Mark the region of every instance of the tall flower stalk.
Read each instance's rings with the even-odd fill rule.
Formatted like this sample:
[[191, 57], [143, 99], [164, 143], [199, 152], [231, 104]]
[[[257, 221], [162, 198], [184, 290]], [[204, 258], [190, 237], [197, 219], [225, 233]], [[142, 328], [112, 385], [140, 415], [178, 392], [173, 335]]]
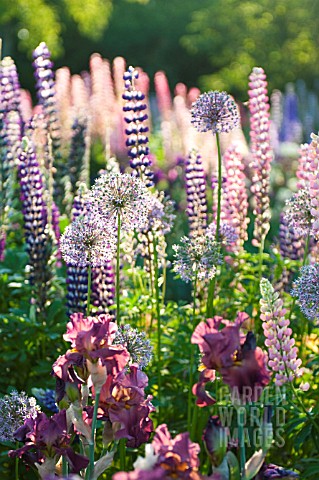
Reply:
[[36, 157], [33, 144], [24, 136], [24, 149], [20, 152], [18, 170], [20, 182], [20, 196], [23, 206], [24, 223], [26, 244], [27, 252], [29, 256], [30, 268], [30, 273], [29, 277], [33, 292], [34, 301], [40, 313], [44, 314], [46, 305], [48, 298], [48, 292], [53, 275], [51, 261], [53, 246], [53, 239], [50, 228], [47, 223], [48, 216], [47, 211], [47, 207], [44, 200], [44, 183]]
[[[192, 110], [192, 123], [199, 132], [206, 132], [210, 131], [215, 134], [217, 147], [217, 172], [218, 177], [217, 198], [216, 228], [215, 241], [219, 242], [220, 230], [221, 208], [222, 186], [222, 160], [219, 134], [228, 132], [240, 126], [240, 118], [238, 109], [232, 97], [225, 92], [214, 91], [210, 91], [199, 96], [197, 100], [193, 103]], [[216, 281], [214, 277], [209, 286], [206, 313], [207, 317], [212, 316]]]
[[271, 148], [270, 133], [270, 123], [269, 102], [266, 77], [264, 70], [259, 67], [254, 67], [249, 78], [249, 89], [248, 93], [249, 97], [250, 123], [250, 130], [252, 161], [251, 165], [253, 172], [251, 190], [254, 196], [255, 204], [254, 211], [255, 219], [253, 244], [259, 248], [259, 276], [261, 280], [264, 246], [266, 237], [270, 227], [270, 203], [269, 199], [271, 162], [273, 158], [273, 153]]

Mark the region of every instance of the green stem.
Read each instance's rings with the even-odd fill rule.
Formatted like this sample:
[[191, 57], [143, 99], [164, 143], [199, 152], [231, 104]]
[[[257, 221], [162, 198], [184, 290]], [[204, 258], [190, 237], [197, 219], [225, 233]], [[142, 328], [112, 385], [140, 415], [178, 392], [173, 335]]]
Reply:
[[265, 236], [262, 236], [260, 245], [259, 250], [259, 281], [257, 285], [258, 289], [259, 289], [260, 282], [262, 278], [262, 277], [263, 257], [265, 241]]
[[116, 268], [116, 302], [117, 308], [116, 313], [117, 323], [120, 324], [120, 239], [121, 225], [121, 221], [120, 214], [118, 214], [118, 219], [117, 240], [117, 247]]
[[[219, 240], [219, 235], [221, 215], [221, 208], [222, 186], [222, 160], [220, 144], [219, 133], [216, 133], [216, 138], [218, 158], [218, 177], [217, 200], [217, 207], [216, 228], [216, 232], [215, 237], [217, 243]], [[214, 309], [213, 304], [215, 295], [216, 283], [216, 274], [213, 279], [210, 281], [208, 289], [208, 294], [206, 310], [206, 318], [209, 318], [213, 316]]]
[[153, 238], [154, 262], [154, 275], [155, 291], [156, 305], [157, 327], [157, 366], [158, 388], [158, 397], [159, 407], [158, 412], [159, 424], [160, 422], [160, 417], [161, 407], [160, 409], [161, 401], [161, 369], [162, 365], [161, 356], [161, 328], [160, 305], [159, 282], [158, 259], [157, 244], [157, 240], [155, 236]]
[[90, 314], [90, 310], [91, 296], [91, 277], [92, 279], [91, 270], [91, 263], [89, 263], [88, 268], [88, 278], [87, 295], [87, 313], [86, 311], [87, 318]]
[[65, 456], [63, 456], [62, 459], [62, 471], [63, 477], [67, 477], [68, 473], [68, 464], [67, 460]]
[[[188, 394], [188, 401], [187, 420], [188, 430], [190, 433], [191, 429], [192, 408], [193, 398], [192, 391], [194, 374], [193, 370], [194, 370], [195, 349], [193, 344], [191, 344], [190, 361], [189, 387]], [[192, 320], [193, 324], [193, 332], [196, 326], [196, 308], [197, 286], [197, 272], [196, 272], [194, 281], [193, 294], [193, 316]]]
[[244, 420], [245, 416], [244, 407], [239, 407], [237, 411], [238, 429], [238, 438], [240, 457], [241, 480], [245, 480], [246, 476], [245, 472], [246, 456], [245, 448], [244, 429]]
[[164, 308], [165, 304], [166, 289], [167, 283], [167, 268], [166, 259], [164, 260], [163, 273], [163, 278], [162, 295], [162, 305]]
[[216, 233], [215, 238], [217, 243], [219, 239], [220, 222], [221, 214], [221, 207], [222, 185], [222, 161], [220, 145], [219, 135], [220, 134], [216, 133], [216, 138], [218, 157], [218, 180], [217, 201], [217, 208], [216, 229]]
[[94, 461], [95, 439], [95, 433], [97, 421], [97, 415], [98, 407], [99, 403], [100, 393], [99, 391], [96, 391], [94, 408], [92, 421], [91, 440], [89, 446], [89, 458], [90, 462], [87, 468], [86, 477], [84, 478], [89, 479], [93, 478], [94, 468]]
[[[319, 427], [308, 411], [304, 405], [297, 392], [292, 382], [293, 381], [288, 381], [289, 385], [292, 391], [293, 395], [296, 399], [301, 409], [305, 414], [316, 431], [318, 436], [319, 432]], [[317, 452], [319, 453], [319, 448], [318, 441], [312, 429], [312, 431], [311, 432]], [[286, 369], [286, 375], [288, 374], [287, 370], [287, 366]]]
[[125, 459], [126, 451], [126, 443], [125, 438], [121, 438], [119, 442], [119, 446], [120, 464], [120, 469], [121, 471], [125, 471], [126, 465]]
[[[15, 480], [19, 480], [19, 457], [16, 457], [15, 462]], [[16, 449], [20, 448], [19, 447], [19, 442], [16, 442]]]

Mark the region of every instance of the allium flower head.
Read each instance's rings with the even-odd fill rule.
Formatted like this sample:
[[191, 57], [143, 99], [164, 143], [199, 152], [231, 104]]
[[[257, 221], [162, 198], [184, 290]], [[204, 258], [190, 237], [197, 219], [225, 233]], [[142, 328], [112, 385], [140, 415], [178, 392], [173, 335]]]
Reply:
[[83, 267], [90, 265], [94, 267], [103, 265], [113, 258], [116, 247], [116, 239], [113, 227], [102, 221], [99, 217], [94, 217], [91, 213], [86, 216], [80, 216], [77, 220], [67, 227], [60, 241], [60, 250], [64, 259], [67, 264]]
[[319, 320], [319, 264], [317, 263], [315, 264], [302, 267], [301, 272], [301, 276], [294, 282], [293, 289], [291, 293], [292, 296], [297, 298], [300, 306], [301, 310], [308, 319], [313, 320]]
[[168, 234], [171, 230], [176, 216], [174, 213], [174, 202], [167, 196], [165, 196], [163, 192], [156, 191], [155, 193], [150, 195], [150, 207], [148, 215], [148, 223], [147, 228], [143, 231], [150, 231], [155, 232], [159, 234], [164, 235]]
[[8, 441], [15, 442], [14, 433], [18, 428], [22, 426], [27, 418], [35, 418], [40, 409], [36, 404], [36, 399], [32, 397], [28, 397], [24, 392], [19, 393], [14, 390], [9, 394], [0, 399], [0, 441]]
[[150, 207], [150, 193], [147, 187], [140, 179], [127, 174], [117, 174], [114, 173], [102, 175], [96, 180], [91, 192], [92, 210], [104, 219], [111, 222], [116, 226], [118, 217], [120, 217], [122, 229], [127, 231], [145, 228], [148, 222], [148, 214]]
[[213, 91], [201, 94], [195, 102], [193, 103], [191, 112], [192, 116], [192, 123], [198, 131], [203, 132], [211, 131], [213, 134], [225, 132], [226, 133], [240, 126], [240, 118], [237, 106], [233, 98], [225, 92]]
[[213, 239], [208, 236], [202, 235], [191, 239], [187, 237], [181, 237], [181, 245], [173, 245], [173, 249], [175, 250], [174, 271], [180, 275], [185, 282], [195, 281], [194, 280], [197, 275], [198, 280], [211, 279], [216, 275], [216, 266], [221, 264], [222, 260], [219, 251], [219, 244]]
[[313, 235], [312, 226], [314, 219], [311, 212], [312, 207], [311, 202], [311, 196], [309, 190], [305, 188], [301, 189], [290, 198], [286, 203], [286, 208], [285, 219], [289, 227], [291, 227], [297, 234], [304, 235]]
[[138, 330], [133, 328], [128, 324], [127, 324], [117, 330], [113, 344], [117, 345], [122, 345], [126, 348], [130, 355], [130, 364], [134, 363], [138, 365], [140, 369], [142, 369], [149, 364], [152, 358], [152, 347], [150, 341], [146, 337], [145, 332], [138, 332]]

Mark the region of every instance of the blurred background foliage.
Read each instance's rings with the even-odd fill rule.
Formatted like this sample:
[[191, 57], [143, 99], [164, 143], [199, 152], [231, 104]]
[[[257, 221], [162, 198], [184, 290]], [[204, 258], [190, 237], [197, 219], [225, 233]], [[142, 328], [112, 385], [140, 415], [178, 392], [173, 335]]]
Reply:
[[245, 0], [27, 0], [0, 0], [0, 34], [3, 39], [3, 54], [14, 57], [20, 72], [22, 84], [32, 90], [33, 81], [30, 60], [31, 53], [40, 41], [46, 41], [53, 54], [57, 67], [68, 65], [74, 74], [87, 68], [90, 54], [97, 51], [110, 60], [119, 55], [124, 56], [130, 64], [140, 65], [151, 77], [157, 70], [165, 70], [172, 87], [181, 80], [189, 86], [197, 85], [204, 89], [227, 89], [240, 100], [246, 100], [247, 77], [253, 66], [260, 65], [265, 69], [270, 80], [270, 88], [282, 89], [287, 82], [303, 79], [310, 89], [319, 90], [319, 2], [312, 0]]

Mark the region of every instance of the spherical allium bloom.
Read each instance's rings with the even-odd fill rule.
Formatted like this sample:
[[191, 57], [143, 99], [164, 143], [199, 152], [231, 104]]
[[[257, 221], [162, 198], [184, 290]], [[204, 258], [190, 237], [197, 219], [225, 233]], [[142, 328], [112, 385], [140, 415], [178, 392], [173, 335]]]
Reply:
[[151, 199], [149, 190], [141, 180], [128, 174], [118, 174], [113, 173], [109, 174], [105, 174], [97, 178], [91, 190], [91, 194], [90, 199], [92, 203], [92, 211], [97, 213], [103, 219], [114, 224], [116, 226], [118, 222], [118, 218], [120, 218], [121, 226], [122, 230], [130, 231], [136, 228], [141, 229], [145, 228], [148, 222], [148, 215]]
[[201, 94], [195, 102], [193, 103], [191, 112], [192, 118], [191, 122], [199, 132], [206, 132], [210, 131], [214, 134], [216, 133], [229, 132], [235, 128], [240, 127], [240, 118], [238, 108], [233, 98], [225, 92], [211, 91], [210, 92]]
[[193, 393], [196, 394], [200, 393], [198, 405], [203, 406], [211, 404], [215, 402], [208, 394], [204, 395], [205, 392], [204, 385], [210, 381], [214, 380], [215, 369], [221, 374], [224, 382], [230, 386], [233, 395], [239, 396], [242, 401], [257, 401], [262, 392], [262, 389], [270, 382], [269, 374], [266, 368], [266, 357], [264, 353], [260, 348], [256, 346], [256, 341], [252, 332], [248, 332], [246, 336], [241, 335], [240, 328], [243, 323], [249, 318], [247, 314], [243, 312], [239, 312], [235, 322], [228, 321], [219, 316], [207, 319], [206, 322], [200, 322], [195, 329], [190, 342], [198, 345], [203, 356], [202, 362], [206, 369], [202, 371], [199, 383], [195, 384], [193, 388]]
[[311, 196], [308, 188], [304, 188], [295, 193], [286, 203], [285, 219], [289, 227], [291, 227], [297, 234], [304, 235], [314, 235], [312, 228], [314, 218], [311, 212], [312, 208], [311, 201]]
[[196, 276], [198, 280], [211, 279], [216, 275], [216, 267], [222, 263], [222, 258], [219, 252], [220, 246], [216, 241], [208, 236], [203, 235], [192, 239], [185, 236], [181, 238], [181, 245], [173, 245], [175, 259], [174, 262], [174, 271], [180, 275], [185, 282], [195, 281]]
[[298, 350], [295, 344], [295, 340], [291, 338], [292, 332], [289, 320], [285, 318], [286, 310], [283, 306], [283, 302], [268, 280], [263, 278], [260, 283], [260, 288], [262, 297], [260, 301], [261, 309], [261, 316], [263, 329], [266, 340], [265, 344], [268, 349], [269, 359], [268, 365], [275, 374], [275, 385], [280, 386], [302, 375], [303, 371], [300, 367], [302, 362], [297, 356]]
[[148, 445], [145, 451], [147, 455], [145, 458], [139, 457], [134, 464], [136, 470], [131, 472], [119, 472], [113, 476], [113, 480], [164, 480], [170, 478], [197, 480], [204, 478], [198, 473], [199, 463], [198, 455], [200, 450], [199, 444], [191, 442], [188, 432], [179, 434], [173, 439], [165, 424], [163, 424], [157, 427], [155, 435], [150, 448]]
[[152, 358], [152, 353], [153, 349], [150, 341], [146, 337], [145, 332], [138, 332], [138, 330], [133, 328], [128, 324], [118, 328], [115, 336], [113, 344], [116, 345], [116, 344], [125, 346], [130, 355], [130, 359], [129, 364], [133, 363], [138, 365], [140, 369], [142, 369], [149, 364]]
[[319, 320], [319, 265], [317, 262], [316, 264], [304, 266], [301, 270], [301, 276], [295, 281], [293, 285], [293, 289], [291, 295], [297, 299], [300, 306], [301, 310], [308, 319], [313, 320]]
[[27, 418], [35, 418], [40, 410], [40, 407], [36, 403], [36, 399], [32, 397], [28, 397], [24, 392], [19, 393], [14, 390], [9, 394], [0, 399], [0, 441], [8, 441], [15, 442], [14, 433], [18, 428], [22, 426]]
[[167, 196], [162, 192], [157, 191], [150, 194], [150, 198], [148, 218], [148, 223], [147, 227], [143, 229], [143, 233], [151, 231], [155, 234], [166, 235], [171, 231], [176, 216], [174, 213], [174, 202]]
[[90, 213], [85, 216], [80, 216], [77, 220], [67, 227], [64, 233], [61, 237], [60, 244], [60, 248], [63, 258], [67, 264], [83, 267], [90, 265], [94, 267], [103, 265], [113, 258], [116, 250], [116, 238], [113, 226], [105, 222], [99, 217]]

